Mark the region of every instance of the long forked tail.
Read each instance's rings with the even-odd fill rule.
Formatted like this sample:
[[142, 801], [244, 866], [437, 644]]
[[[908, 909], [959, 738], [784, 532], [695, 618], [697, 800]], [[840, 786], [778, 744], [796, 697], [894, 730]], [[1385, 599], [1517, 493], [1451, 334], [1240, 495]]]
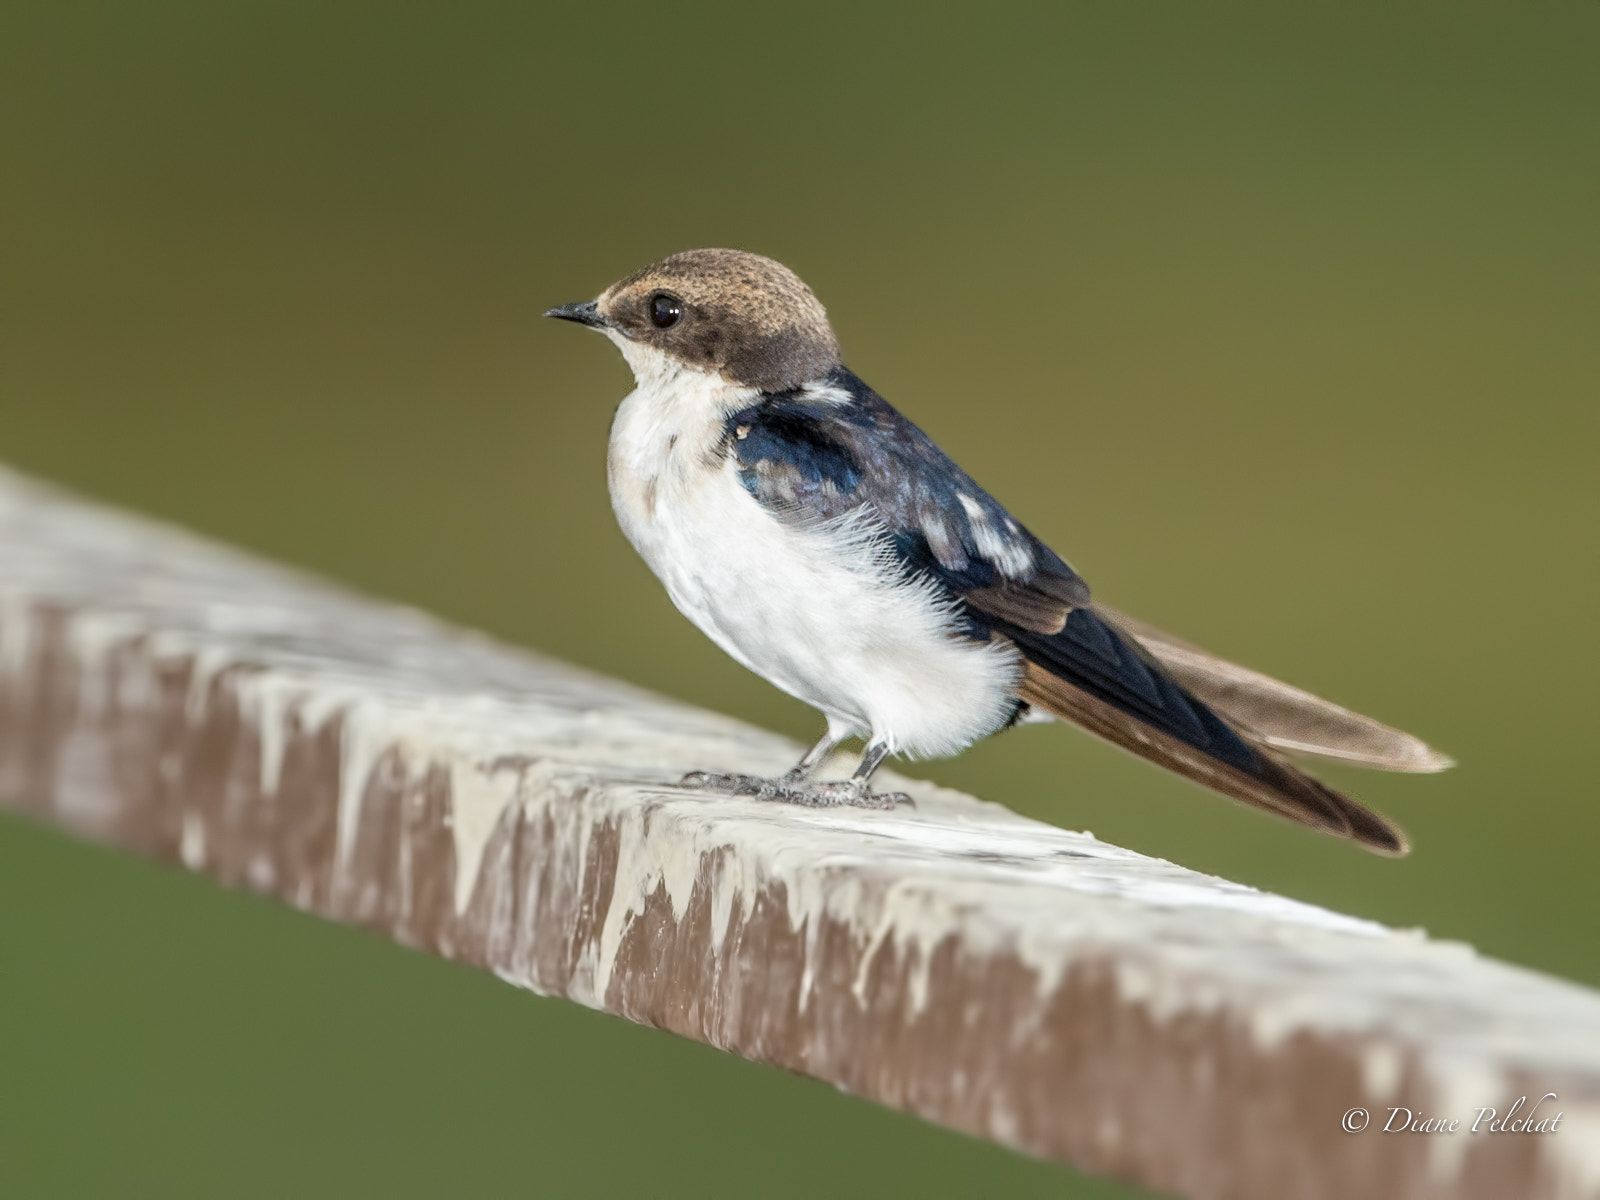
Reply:
[[1179, 684], [1135, 642], [1087, 608], [1072, 610], [1063, 629], [1054, 635], [1007, 630], [1027, 660], [1019, 698], [1143, 758], [1227, 796], [1335, 836], [1349, 838], [1378, 853], [1402, 856], [1409, 848], [1403, 832], [1389, 820], [1300, 771], [1231, 726]]
[[1454, 765], [1453, 760], [1415, 736], [1209, 652], [1132, 617], [1097, 603], [1092, 606], [1097, 616], [1137, 642], [1180, 684], [1255, 744], [1381, 770], [1420, 773], [1440, 772]]

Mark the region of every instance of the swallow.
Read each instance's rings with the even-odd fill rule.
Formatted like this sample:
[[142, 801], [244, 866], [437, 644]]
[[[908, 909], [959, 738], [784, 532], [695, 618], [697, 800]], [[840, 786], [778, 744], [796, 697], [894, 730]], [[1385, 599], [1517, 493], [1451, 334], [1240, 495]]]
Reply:
[[[598, 330], [620, 349], [637, 382], [614, 414], [607, 459], [610, 496], [620, 527], [682, 613], [736, 661], [823, 713], [827, 730], [791, 771], [776, 780], [698, 770], [683, 785], [798, 804], [890, 808], [904, 796], [871, 791], [872, 776], [886, 757], [945, 757], [1021, 721], [1059, 719], [1234, 800], [1392, 856], [1408, 851], [1397, 825], [1302, 771], [1286, 757], [1292, 753], [1399, 771], [1437, 772], [1451, 761], [1414, 737], [1206, 652], [1096, 602], [1086, 581], [914, 425], [843, 364], [837, 339], [820, 301], [792, 271], [771, 259], [733, 249], [699, 249], [673, 255], [617, 281], [594, 300], [552, 308], [545, 315]], [[847, 780], [819, 781], [813, 775], [851, 737], [865, 742], [859, 764]]]

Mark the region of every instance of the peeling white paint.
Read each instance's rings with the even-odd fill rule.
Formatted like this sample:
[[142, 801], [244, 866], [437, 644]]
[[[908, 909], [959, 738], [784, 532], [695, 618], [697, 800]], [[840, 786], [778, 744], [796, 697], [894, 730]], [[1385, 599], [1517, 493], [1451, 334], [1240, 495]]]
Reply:
[[30, 597], [9, 588], [0, 591], [0, 675], [7, 679], [18, 678], [27, 668], [31, 657], [33, 624]]
[[191, 812], [183, 814], [180, 837], [180, 859], [189, 870], [198, 870], [203, 867], [205, 860], [205, 833], [203, 824], [197, 814]]
[[1404, 1058], [1399, 1048], [1382, 1039], [1369, 1044], [1362, 1052], [1361, 1061], [1363, 1089], [1368, 1102], [1380, 1105], [1385, 1104], [1397, 1094], [1403, 1077]]
[[451, 763], [451, 809], [450, 822], [455, 852], [454, 902], [457, 914], [465, 912], [470, 901], [485, 847], [502, 815], [518, 798], [519, 776], [516, 770], [485, 768], [463, 761]]

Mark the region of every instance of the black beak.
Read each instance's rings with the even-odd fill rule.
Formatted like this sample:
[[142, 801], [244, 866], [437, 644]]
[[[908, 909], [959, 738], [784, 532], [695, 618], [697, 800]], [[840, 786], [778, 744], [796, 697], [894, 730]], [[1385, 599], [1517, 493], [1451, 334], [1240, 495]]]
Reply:
[[566, 304], [552, 308], [544, 313], [544, 316], [578, 323], [593, 328], [605, 328], [609, 323], [598, 311], [597, 301]]

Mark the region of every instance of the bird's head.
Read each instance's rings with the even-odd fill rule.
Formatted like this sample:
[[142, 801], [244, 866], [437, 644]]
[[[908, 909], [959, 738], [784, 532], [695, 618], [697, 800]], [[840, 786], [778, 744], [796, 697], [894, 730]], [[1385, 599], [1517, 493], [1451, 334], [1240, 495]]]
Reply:
[[754, 254], [724, 248], [685, 251], [656, 262], [612, 284], [596, 300], [554, 307], [544, 315], [576, 322], [604, 332], [619, 346], [640, 382], [685, 368], [718, 375], [729, 384], [771, 392], [785, 391], [822, 377], [840, 364], [838, 345], [823, 308], [809, 288], [783, 264]]

